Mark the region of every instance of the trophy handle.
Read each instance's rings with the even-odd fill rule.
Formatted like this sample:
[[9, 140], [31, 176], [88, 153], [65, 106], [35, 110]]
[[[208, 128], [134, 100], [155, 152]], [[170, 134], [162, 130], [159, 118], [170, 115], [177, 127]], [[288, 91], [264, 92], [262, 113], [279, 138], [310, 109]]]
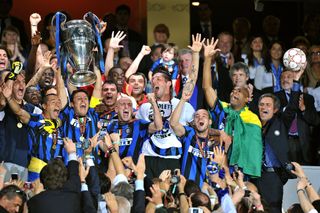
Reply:
[[[83, 19], [87, 21], [93, 25], [95, 24], [93, 23], [97, 23], [98, 25], [99, 30], [103, 27], [101, 26], [99, 18], [93, 13], [91, 12], [87, 12], [83, 17]], [[95, 27], [97, 26], [92, 26]]]
[[[57, 12], [53, 17], [51, 21], [51, 26], [55, 26], [61, 28], [63, 30], [65, 29], [64, 25], [67, 19], [66, 15], [60, 12]], [[60, 26], [56, 26], [55, 22], [57, 17], [57, 16], [61, 16], [60, 20], [62, 20], [60, 24]], [[57, 29], [56, 30], [57, 32]]]

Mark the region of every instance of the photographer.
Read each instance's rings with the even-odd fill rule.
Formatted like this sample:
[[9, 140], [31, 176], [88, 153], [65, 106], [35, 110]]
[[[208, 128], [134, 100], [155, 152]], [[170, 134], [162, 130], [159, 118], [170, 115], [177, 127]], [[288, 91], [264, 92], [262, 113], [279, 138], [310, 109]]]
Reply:
[[297, 184], [297, 192], [298, 198], [300, 202], [301, 207], [304, 213], [314, 213], [318, 211], [320, 211], [320, 197], [309, 181], [304, 172], [302, 168], [299, 163], [293, 162], [292, 163], [293, 167], [294, 165], [294, 170], [290, 171], [299, 178]]

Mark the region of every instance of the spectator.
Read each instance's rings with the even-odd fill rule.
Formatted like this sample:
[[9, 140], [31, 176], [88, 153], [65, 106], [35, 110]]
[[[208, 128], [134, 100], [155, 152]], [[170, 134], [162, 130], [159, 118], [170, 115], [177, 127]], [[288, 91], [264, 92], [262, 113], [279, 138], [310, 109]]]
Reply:
[[293, 96], [299, 96], [299, 103], [297, 108], [296, 106], [296, 111], [294, 119], [290, 125], [289, 133], [288, 137], [289, 147], [289, 160], [297, 162], [305, 165], [309, 165], [313, 162], [315, 158], [315, 154], [312, 150], [311, 137], [311, 131], [310, 126], [317, 126], [320, 122], [320, 118], [314, 106], [314, 98], [310, 95], [299, 91], [294, 91], [293, 84], [294, 86], [294, 78], [295, 72], [285, 69], [281, 76], [281, 84], [282, 90], [276, 93], [276, 96], [280, 99], [281, 109], [284, 111]]
[[211, 76], [213, 84], [213, 89], [214, 87], [217, 91], [218, 97], [223, 101], [229, 102], [229, 95], [232, 89], [232, 82], [229, 75], [228, 76], [230, 66], [232, 66], [234, 62], [234, 58], [231, 51], [233, 43], [233, 36], [228, 32], [221, 32], [218, 36], [218, 43], [217, 48], [221, 50], [221, 51], [216, 53], [216, 54], [213, 60], [212, 58], [211, 71]]
[[137, 56], [142, 46], [142, 40], [141, 35], [136, 32], [128, 27], [128, 24], [131, 13], [131, 10], [129, 6], [122, 4], [124, 5], [119, 5], [116, 9], [115, 13], [116, 21], [116, 28], [118, 31], [122, 31], [126, 34], [126, 38], [120, 43], [123, 45], [123, 49], [120, 50], [120, 58], [125, 56], [130, 58], [133, 59]]
[[0, 12], [0, 24], [1, 28], [0, 31], [0, 35], [3, 35], [3, 32], [6, 27], [13, 26], [18, 29], [19, 29], [20, 38], [21, 40], [21, 44], [24, 49], [27, 48], [28, 44], [28, 38], [23, 21], [9, 14], [13, 6], [13, 0], [1, 0], [0, 3], [0, 5], [2, 5]]
[[242, 61], [244, 62], [245, 59], [247, 59], [247, 56], [250, 50], [249, 37], [249, 36], [251, 29], [251, 24], [249, 20], [247, 18], [243, 17], [237, 17], [233, 22], [232, 26], [233, 28], [234, 41], [233, 48], [233, 53], [235, 60], [235, 62]]
[[170, 36], [169, 28], [164, 24], [159, 24], [155, 26], [153, 31], [154, 39], [155, 42], [154, 43], [151, 47], [151, 48], [157, 45], [162, 44], [164, 44], [163, 45], [168, 43], [168, 40]]

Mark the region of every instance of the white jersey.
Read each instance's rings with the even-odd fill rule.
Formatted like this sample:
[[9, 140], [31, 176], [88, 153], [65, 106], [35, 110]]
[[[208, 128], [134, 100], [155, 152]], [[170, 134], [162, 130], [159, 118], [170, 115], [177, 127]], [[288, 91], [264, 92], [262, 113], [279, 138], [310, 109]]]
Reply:
[[[163, 121], [163, 130], [153, 133], [150, 138], [143, 143], [142, 153], [148, 156], [155, 156], [163, 158], [168, 158], [179, 159], [181, 155], [182, 151], [182, 147], [181, 143], [176, 136], [169, 124], [170, 119], [171, 115], [178, 104], [180, 100], [174, 97], [171, 101], [160, 102], [162, 101], [157, 102]], [[153, 111], [151, 103], [146, 103], [141, 105], [136, 116], [137, 119], [143, 119], [147, 121], [153, 121]], [[185, 102], [180, 118], [179, 122], [184, 126], [193, 120], [194, 109], [191, 104]]]

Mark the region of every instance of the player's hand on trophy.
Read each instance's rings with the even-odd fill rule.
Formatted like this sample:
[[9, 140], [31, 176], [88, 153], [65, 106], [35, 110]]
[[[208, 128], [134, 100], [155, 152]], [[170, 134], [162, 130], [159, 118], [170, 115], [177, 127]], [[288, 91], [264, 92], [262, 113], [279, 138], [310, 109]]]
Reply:
[[100, 19], [100, 29], [98, 25], [96, 26], [100, 34], [101, 35], [106, 29], [107, 25], [108, 24]]
[[119, 45], [120, 42], [125, 38], [126, 34], [124, 34], [124, 31], [118, 31], [114, 37], [114, 32], [113, 30], [112, 35], [110, 41], [109, 47], [114, 49], [118, 48], [122, 48], [123, 46], [124, 45]]

